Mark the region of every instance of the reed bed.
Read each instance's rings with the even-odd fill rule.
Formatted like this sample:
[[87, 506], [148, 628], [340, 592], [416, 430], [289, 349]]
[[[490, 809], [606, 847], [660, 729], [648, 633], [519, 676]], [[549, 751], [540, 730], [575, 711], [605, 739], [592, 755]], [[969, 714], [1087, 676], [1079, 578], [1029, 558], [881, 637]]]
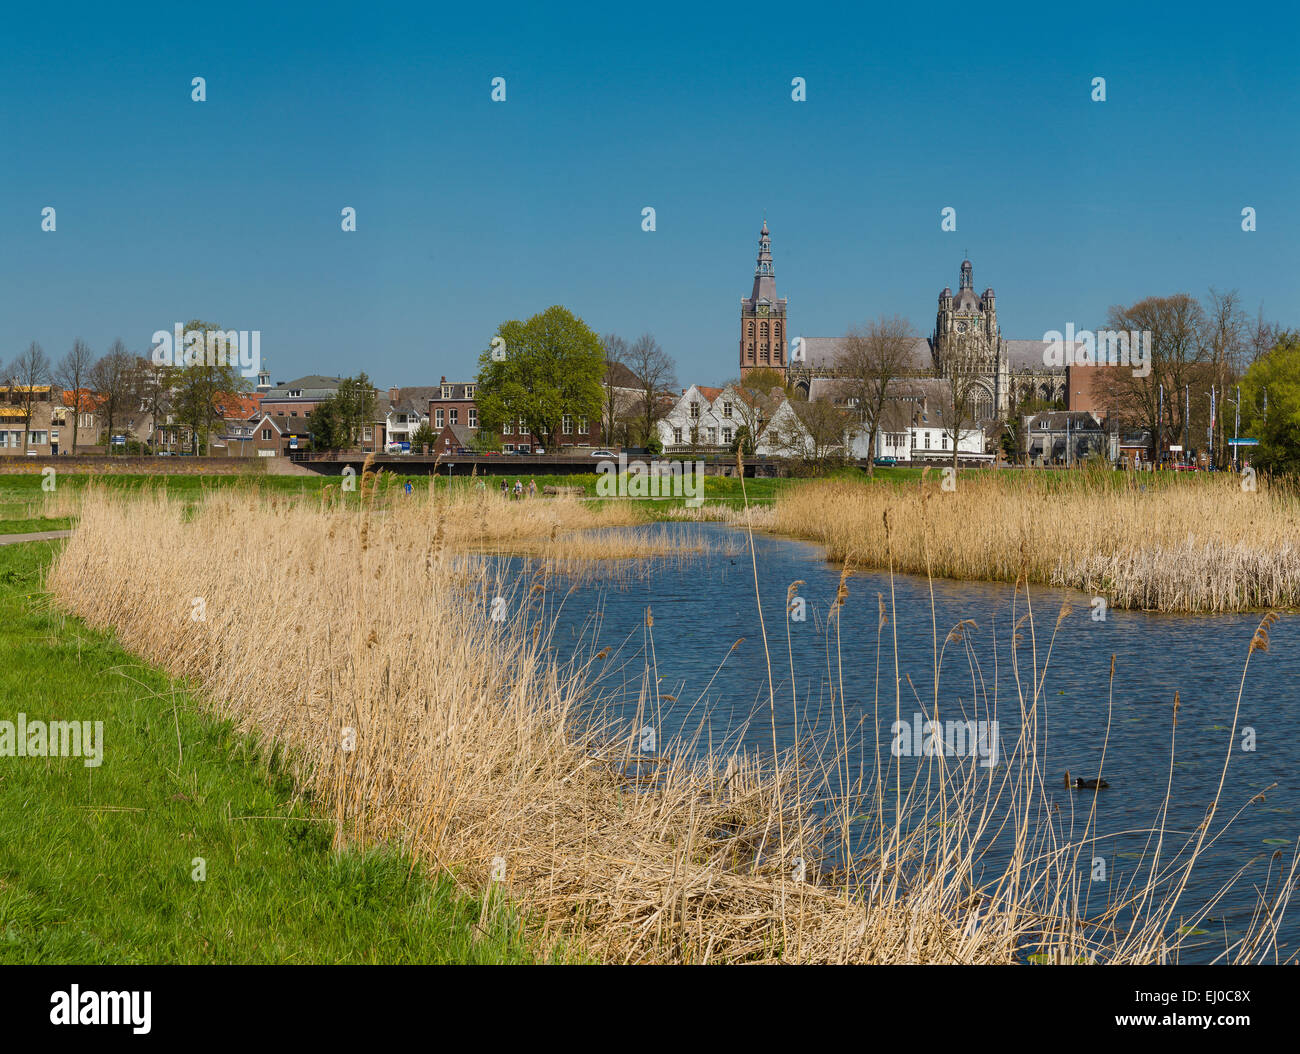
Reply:
[[1185, 612], [1228, 612], [1300, 606], [1300, 504], [1294, 492], [1259, 481], [1257, 490], [1244, 490], [1239, 479], [1227, 473], [1211, 479], [1153, 481], [1149, 475], [1082, 472], [1047, 479], [1028, 471], [1020, 473], [964, 473], [949, 492], [935, 476], [907, 486], [868, 486], [839, 482], [813, 483], [779, 495], [766, 525], [778, 533], [822, 543], [831, 560], [957, 579], [1013, 582], [1023, 575], [1029, 582], [1074, 588], [1106, 598], [1110, 607]]
[[[759, 753], [686, 735], [642, 753], [637, 733], [660, 707], [652, 612], [644, 620], [645, 657], [635, 719], [617, 722], [594, 684], [608, 652], [557, 663], [549, 637], [554, 611], [545, 576], [504, 579], [490, 560], [451, 548], [447, 539], [476, 533], [429, 508], [380, 515], [368, 493], [359, 508], [297, 507], [230, 494], [212, 495], [192, 511], [163, 495], [126, 496], [94, 491], [83, 500], [78, 527], [52, 567], [48, 583], [56, 602], [96, 627], [111, 628], [126, 647], [196, 685], [214, 709], [285, 758], [303, 793], [333, 816], [339, 845], [393, 840], [482, 896], [486, 914], [497, 889], [522, 910], [539, 944], [559, 943], [605, 962], [817, 962], [1008, 963], [1034, 951], [1056, 961], [1159, 962], [1179, 955], [1175, 922], [1202, 917], [1179, 908], [1180, 893], [1197, 855], [1213, 837], [1210, 814], [1184, 850], [1162, 852], [1165, 835], [1158, 831], [1149, 873], [1097, 908], [1080, 885], [1092, 818], [1079, 831], [1054, 822], [1034, 749], [1043, 642], [1036, 643], [1015, 700], [1023, 731], [1005, 766], [993, 772], [937, 757], [912, 774], [877, 758], [864, 777], [842, 701], [834, 697], [795, 749]], [[1295, 861], [1245, 937], [1224, 948], [1223, 959], [1255, 961], [1276, 954], [1276, 925], [1295, 877]], [[1011, 861], [990, 877], [980, 867], [990, 840], [1001, 840]], [[881, 597], [877, 663], [896, 620]], [[904, 705], [892, 690], [877, 699], [878, 720]], [[501, 504], [496, 517], [532, 516], [527, 504]], [[508, 525], [496, 524], [497, 537], [521, 537]], [[942, 646], [961, 652], [960, 630]], [[835, 606], [849, 597], [846, 573]]]

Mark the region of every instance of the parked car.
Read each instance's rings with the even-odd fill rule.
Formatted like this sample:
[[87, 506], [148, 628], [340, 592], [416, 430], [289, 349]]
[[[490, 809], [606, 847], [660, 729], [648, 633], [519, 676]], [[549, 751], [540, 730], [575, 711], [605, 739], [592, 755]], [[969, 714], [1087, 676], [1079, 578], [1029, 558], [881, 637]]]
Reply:
[[895, 466], [897, 463], [897, 459], [890, 456], [881, 456], [873, 459], [873, 465], [884, 467]]
[[543, 455], [547, 452], [542, 447], [538, 446], [533, 448], [532, 453], [536, 455]]
[[591, 452], [590, 456], [594, 458], [612, 459], [617, 456], [610, 451], [602, 449]]

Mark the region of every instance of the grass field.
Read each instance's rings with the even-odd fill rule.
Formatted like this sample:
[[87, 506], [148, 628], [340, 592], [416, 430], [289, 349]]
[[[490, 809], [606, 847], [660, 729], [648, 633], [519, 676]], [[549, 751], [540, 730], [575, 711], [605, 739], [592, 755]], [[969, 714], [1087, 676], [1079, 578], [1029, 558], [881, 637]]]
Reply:
[[[37, 542], [0, 548], [0, 719], [103, 721], [103, 764], [87, 768], [82, 758], [0, 757], [0, 963], [269, 963], [520, 962], [533, 960], [509, 911], [493, 907], [480, 931], [481, 901], [462, 899], [449, 876], [433, 882], [407, 855], [383, 846], [365, 852], [332, 850], [333, 824], [305, 808], [284, 773], [168, 677], [124, 652], [111, 638], [51, 611], [41, 583], [55, 545]], [[193, 880], [197, 857], [205, 861], [205, 881]]]

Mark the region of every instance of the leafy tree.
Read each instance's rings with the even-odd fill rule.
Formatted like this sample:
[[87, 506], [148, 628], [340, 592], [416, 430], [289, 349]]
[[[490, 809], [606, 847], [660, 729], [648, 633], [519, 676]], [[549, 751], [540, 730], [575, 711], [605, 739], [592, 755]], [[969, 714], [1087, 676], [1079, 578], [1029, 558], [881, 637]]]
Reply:
[[358, 443], [366, 426], [373, 424], [376, 405], [375, 388], [363, 371], [357, 377], [342, 379], [335, 394], [321, 401], [312, 412], [310, 422], [313, 450], [341, 450], [351, 448]]
[[506, 423], [522, 419], [535, 440], [548, 449], [553, 449], [564, 415], [600, 419], [603, 400], [602, 379], [606, 369], [605, 351], [598, 336], [580, 319], [561, 306], [553, 306], [525, 321], [510, 320], [499, 327], [497, 335], [504, 343], [504, 356], [497, 360], [490, 349], [480, 354], [477, 399], [482, 425], [494, 431]]
[[437, 439], [437, 434], [428, 423], [421, 423], [415, 432], [411, 434], [410, 440], [412, 452], [421, 452], [425, 450], [433, 450]]
[[1270, 474], [1300, 476], [1300, 334], [1288, 332], [1282, 334], [1273, 348], [1255, 361], [1245, 374], [1241, 384], [1242, 424], [1246, 434], [1259, 439], [1260, 443], [1250, 460], [1259, 469]]

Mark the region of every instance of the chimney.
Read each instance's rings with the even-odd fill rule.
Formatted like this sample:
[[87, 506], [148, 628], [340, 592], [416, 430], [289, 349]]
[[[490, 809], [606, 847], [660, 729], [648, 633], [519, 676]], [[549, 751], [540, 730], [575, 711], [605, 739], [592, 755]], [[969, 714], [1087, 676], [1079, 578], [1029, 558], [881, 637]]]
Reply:
[[391, 386], [389, 390], [389, 398], [391, 403], [395, 404], [398, 402], [400, 389], [396, 386]]

